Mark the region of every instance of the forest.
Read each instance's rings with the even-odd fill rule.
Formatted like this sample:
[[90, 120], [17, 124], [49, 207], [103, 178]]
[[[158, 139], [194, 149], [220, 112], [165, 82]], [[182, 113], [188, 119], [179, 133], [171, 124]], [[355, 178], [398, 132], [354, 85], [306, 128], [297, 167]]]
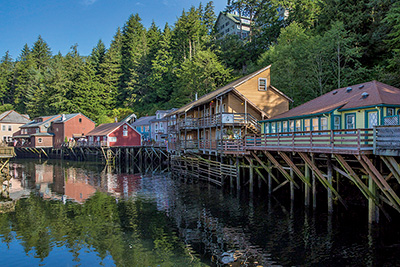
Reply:
[[271, 65], [271, 84], [293, 99], [296, 106], [332, 90], [361, 82], [376, 80], [395, 86], [400, 87], [400, 0], [228, 0], [226, 10], [252, 19], [250, 35], [243, 40], [234, 34], [223, 38], [213, 27], [217, 18], [212, 1], [183, 11], [174, 24], [160, 27], [154, 23], [147, 29], [143, 26], [139, 14], [132, 14], [121, 28], [117, 27], [114, 37], [108, 46], [99, 40], [89, 56], [79, 55], [78, 44], [74, 44], [66, 55], [54, 54], [48, 44], [39, 36], [33, 45], [26, 44], [15, 59], [7, 52], [2, 56], [0, 64], [0, 112], [13, 108], [23, 114], [28, 114], [31, 118], [44, 115], [81, 112], [97, 123], [112, 122], [116, 116], [120, 119], [133, 112], [139, 116], [154, 114], [156, 110], [177, 107], [194, 100], [196, 93], [200, 96], [267, 65]]

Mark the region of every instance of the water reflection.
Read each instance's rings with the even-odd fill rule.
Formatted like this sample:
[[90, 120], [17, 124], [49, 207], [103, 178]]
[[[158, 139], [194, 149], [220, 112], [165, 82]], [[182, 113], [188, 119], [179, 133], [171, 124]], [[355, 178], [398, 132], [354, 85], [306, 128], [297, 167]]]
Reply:
[[12, 166], [13, 177], [9, 195], [13, 198], [27, 197], [16, 202], [15, 212], [0, 213], [0, 251], [9, 265], [18, 265], [28, 258], [50, 265], [56, 265], [61, 258], [66, 263], [86, 265], [98, 264], [124, 266], [196, 266], [209, 265], [213, 266], [238, 265], [256, 266], [287, 265], [400, 265], [399, 252], [400, 234], [394, 223], [378, 229], [369, 227], [366, 217], [357, 211], [329, 214], [317, 211], [304, 210], [302, 202], [287, 202], [283, 199], [259, 195], [252, 197], [242, 193], [232, 194], [206, 184], [184, 184], [164, 174], [138, 174], [130, 168], [127, 172], [111, 172], [99, 165], [64, 162], [17, 161]]

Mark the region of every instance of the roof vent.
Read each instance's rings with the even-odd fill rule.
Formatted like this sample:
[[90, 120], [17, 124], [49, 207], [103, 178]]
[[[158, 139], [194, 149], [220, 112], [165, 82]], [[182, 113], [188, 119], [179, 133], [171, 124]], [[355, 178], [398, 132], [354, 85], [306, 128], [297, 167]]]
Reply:
[[360, 89], [364, 88], [364, 85], [360, 85], [359, 88]]
[[348, 93], [352, 91], [352, 88], [351, 87], [347, 87], [346, 90], [347, 94]]
[[364, 99], [368, 97], [369, 95], [367, 92], [363, 92], [362, 95], [363, 100]]
[[333, 95], [337, 94], [338, 92], [336, 89], [334, 92], [333, 90]]

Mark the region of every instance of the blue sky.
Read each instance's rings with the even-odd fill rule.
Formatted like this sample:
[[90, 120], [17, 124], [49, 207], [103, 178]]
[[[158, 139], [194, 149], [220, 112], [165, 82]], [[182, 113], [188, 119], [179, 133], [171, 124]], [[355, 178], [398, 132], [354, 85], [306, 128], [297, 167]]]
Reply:
[[[80, 55], [88, 55], [100, 38], [108, 47], [118, 27], [122, 27], [131, 14], [138, 13], [142, 20], [143, 25], [148, 28], [153, 20], [162, 29], [167, 21], [171, 26], [181, 14], [183, 9], [187, 10], [193, 5], [197, 7], [201, 1], [204, 5], [209, 1], [191, 0], [0, 0], [0, 58], [8, 49], [13, 59], [17, 58], [26, 42], [30, 48], [40, 35], [49, 45], [54, 55], [60, 51], [64, 56], [69, 50], [72, 45], [77, 44]], [[225, 8], [227, 0], [215, 0], [214, 3], [216, 15]]]

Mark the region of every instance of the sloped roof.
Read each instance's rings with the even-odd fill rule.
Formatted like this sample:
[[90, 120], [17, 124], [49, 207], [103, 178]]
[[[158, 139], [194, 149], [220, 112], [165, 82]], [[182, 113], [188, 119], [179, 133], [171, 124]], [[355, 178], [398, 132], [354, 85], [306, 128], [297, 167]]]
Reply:
[[[363, 83], [334, 90], [307, 102], [286, 112], [271, 118], [266, 121], [287, 118], [298, 117], [319, 114], [328, 113], [336, 109], [340, 111], [380, 105], [395, 105], [400, 106], [400, 89], [374, 80], [374, 81]], [[364, 93], [366, 97], [362, 97]]]
[[[190, 102], [190, 103], [185, 105], [177, 110], [170, 113], [166, 116], [169, 116], [182, 113], [187, 111], [197, 106], [208, 103], [210, 101], [220, 95], [222, 95], [234, 89], [238, 86], [256, 76], [260, 73], [266, 70], [272, 66], [270, 65], [268, 66], [263, 68], [257, 71], [245, 76], [226, 85], [207, 94], [202, 96], [198, 100]], [[270, 88], [291, 101], [293, 101], [277, 89], [272, 86], [270, 86]], [[246, 100], [247, 98], [241, 94], [239, 95], [243, 96]]]
[[103, 136], [107, 135], [122, 125], [126, 123], [126, 122], [121, 121], [123, 122], [101, 124], [97, 127], [85, 135], [90, 136]]
[[9, 110], [9, 111], [4, 112], [1, 114], [0, 115], [0, 122], [5, 123], [21, 123], [25, 124], [31, 121], [29, 118], [29, 117], [22, 115], [19, 113], [13, 110]]
[[[93, 121], [83, 114], [81, 113], [74, 113], [70, 114], [62, 114], [58, 115], [61, 116], [52, 122], [55, 123], [62, 123], [67, 121], [81, 114], [81, 115], [85, 117], [91, 121], [93, 122]], [[66, 116], [65, 117], [64, 120], [62, 119], [62, 115]]]
[[137, 126], [150, 125], [150, 122], [151, 120], [156, 118], [156, 116], [144, 116], [146, 117], [141, 117], [135, 121], [135, 122], [130, 125], [134, 126]]
[[41, 122], [37, 122], [34, 120], [24, 125], [20, 126], [22, 128], [26, 128], [39, 127], [47, 123], [49, 123], [54, 120], [58, 118], [61, 115], [53, 115], [49, 116], [44, 116], [36, 118], [36, 119], [41, 118], [43, 118], [43, 121]]
[[[235, 23], [238, 24], [240, 24], [240, 19], [239, 15], [234, 14], [223, 11], [224, 12], [220, 12], [216, 21], [216, 25], [217, 24], [221, 16], [224, 15]], [[246, 21], [242, 21], [242, 25], [246, 26], [250, 26], [250, 23], [245, 22]], [[250, 18], [249, 17], [241, 16], [241, 18], [249, 21], [250, 22]]]

